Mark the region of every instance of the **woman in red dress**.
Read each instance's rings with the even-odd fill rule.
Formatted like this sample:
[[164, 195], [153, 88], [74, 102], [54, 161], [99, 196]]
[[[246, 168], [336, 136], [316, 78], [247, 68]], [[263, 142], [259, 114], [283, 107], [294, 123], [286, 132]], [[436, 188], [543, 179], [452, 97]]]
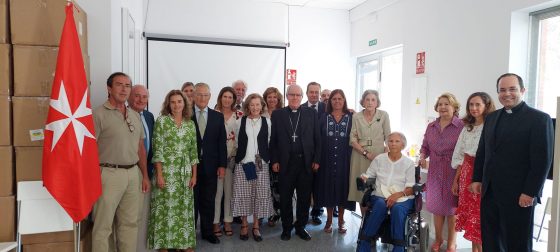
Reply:
[[465, 231], [464, 237], [472, 242], [472, 252], [481, 252], [482, 248], [480, 222], [480, 194], [475, 194], [469, 191], [469, 186], [471, 183], [475, 156], [482, 131], [485, 116], [489, 113], [495, 110], [494, 103], [488, 94], [484, 92], [477, 92], [470, 95], [467, 101], [467, 107], [466, 116], [462, 119], [465, 125], [460, 134], [453, 153], [452, 162], [451, 166], [457, 170], [452, 187], [452, 194], [459, 196], [458, 205], [456, 212], [456, 231]]

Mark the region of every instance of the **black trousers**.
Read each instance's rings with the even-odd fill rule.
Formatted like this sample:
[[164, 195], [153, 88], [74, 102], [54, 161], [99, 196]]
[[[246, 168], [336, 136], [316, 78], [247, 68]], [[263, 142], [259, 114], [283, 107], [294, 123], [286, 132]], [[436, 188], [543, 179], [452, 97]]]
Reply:
[[530, 207], [520, 207], [518, 203], [518, 199], [511, 199], [506, 202], [502, 199], [499, 199], [497, 194], [492, 191], [491, 186], [481, 200], [481, 230], [483, 250], [491, 252], [499, 251], [508, 252], [521, 252], [523, 251], [532, 252], [532, 244], [534, 209], [534, 204]]
[[[303, 155], [292, 155], [288, 163], [288, 167], [280, 167], [281, 171], [279, 176], [280, 205], [282, 225], [283, 229], [289, 231], [295, 226], [296, 229], [303, 229], [307, 223], [309, 218], [309, 211], [312, 189], [312, 185], [313, 177], [309, 170], [310, 168], [305, 166]], [[293, 219], [292, 198], [295, 188], [297, 195], [296, 216], [297, 220], [294, 224]], [[282, 169], [286, 169], [283, 172]]]
[[[197, 220], [200, 214], [200, 228], [202, 236], [208, 236], [213, 235], [213, 226], [215, 203], [215, 198], [217, 187], [217, 173], [207, 174], [200, 172], [199, 171], [197, 179], [197, 184], [195, 188], [195, 216]], [[201, 165], [198, 169], [200, 171], [204, 169]]]

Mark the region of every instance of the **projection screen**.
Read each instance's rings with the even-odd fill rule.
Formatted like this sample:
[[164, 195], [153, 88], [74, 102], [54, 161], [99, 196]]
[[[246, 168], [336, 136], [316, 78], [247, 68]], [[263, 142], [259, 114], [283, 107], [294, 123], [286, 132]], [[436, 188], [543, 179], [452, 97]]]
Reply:
[[214, 108], [220, 90], [225, 86], [230, 86], [236, 80], [244, 80], [248, 85], [247, 95], [255, 92], [262, 94], [267, 87], [274, 86], [284, 93], [285, 73], [285, 46], [277, 46], [235, 43], [208, 41], [183, 40], [175, 39], [167, 39], [147, 37], [147, 65], [148, 71], [147, 84], [150, 94], [148, 109], [157, 116], [160, 112], [162, 103], [167, 93], [173, 89], [180, 89], [184, 82], [189, 81], [194, 83], [203, 82], [209, 84], [211, 91], [210, 108]]

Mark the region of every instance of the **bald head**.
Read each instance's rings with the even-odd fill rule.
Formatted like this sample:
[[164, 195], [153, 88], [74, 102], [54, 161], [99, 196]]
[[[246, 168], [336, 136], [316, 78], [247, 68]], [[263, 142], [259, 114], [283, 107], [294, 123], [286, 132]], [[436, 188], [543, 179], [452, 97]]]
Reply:
[[128, 103], [129, 107], [138, 112], [140, 112], [147, 108], [146, 107], [148, 102], [149, 95], [148, 91], [145, 86], [139, 84], [132, 86], [130, 97], [129, 95]]

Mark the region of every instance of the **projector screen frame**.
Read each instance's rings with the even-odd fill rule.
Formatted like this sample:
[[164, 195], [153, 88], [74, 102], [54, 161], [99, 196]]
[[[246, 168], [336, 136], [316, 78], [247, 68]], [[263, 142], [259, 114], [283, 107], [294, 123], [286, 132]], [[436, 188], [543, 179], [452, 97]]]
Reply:
[[[146, 87], [149, 91], [149, 42], [152, 41], [175, 42], [186, 43], [200, 44], [219, 45], [230, 46], [245, 47], [264, 48], [279, 49], [284, 51], [283, 73], [282, 93], [285, 93], [286, 88], [287, 50], [288, 44], [281, 42], [275, 42], [255, 41], [243, 40], [229, 39], [215, 38], [203, 37], [183, 36], [151, 33], [143, 33], [146, 40]], [[148, 104], [146, 109], [150, 109]]]

